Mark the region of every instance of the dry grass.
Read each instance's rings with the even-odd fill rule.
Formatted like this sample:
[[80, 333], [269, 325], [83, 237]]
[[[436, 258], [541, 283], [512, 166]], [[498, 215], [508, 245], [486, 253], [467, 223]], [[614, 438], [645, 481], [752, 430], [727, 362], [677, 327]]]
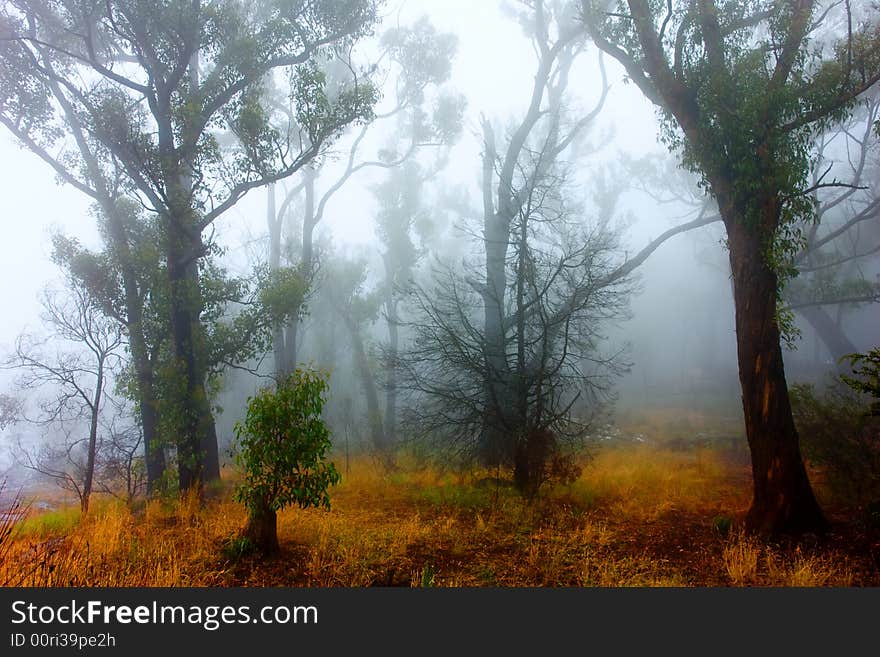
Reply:
[[278, 514], [282, 554], [270, 560], [236, 552], [234, 540], [245, 523], [244, 509], [232, 499], [230, 487], [212, 494], [203, 506], [194, 496], [172, 501], [153, 500], [132, 509], [118, 502], [97, 500], [88, 518], [66, 511], [30, 516], [13, 531], [0, 567], [0, 580], [26, 586], [565, 586], [840, 586], [876, 584], [876, 573], [829, 546], [805, 552], [767, 546], [736, 533], [722, 537], [712, 522], [719, 514], [735, 519], [741, 517], [749, 503], [748, 474], [710, 449], [686, 452], [655, 447], [635, 446], [602, 449], [573, 485], [553, 489], [529, 504], [485, 472], [451, 473], [405, 461], [392, 473], [367, 458], [358, 458], [332, 494], [332, 511], [289, 509]]
[[732, 585], [737, 586], [816, 587], [825, 586], [844, 587], [853, 586], [854, 576], [846, 557], [827, 554], [805, 554], [798, 548], [788, 553], [763, 544], [754, 538], [737, 533], [723, 549], [723, 561]]

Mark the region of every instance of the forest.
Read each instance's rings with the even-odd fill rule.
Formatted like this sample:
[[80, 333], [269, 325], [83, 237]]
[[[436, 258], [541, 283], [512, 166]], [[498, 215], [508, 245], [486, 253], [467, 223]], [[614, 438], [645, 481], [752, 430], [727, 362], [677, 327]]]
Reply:
[[0, 201], [4, 225], [0, 341], [0, 587], [872, 587], [880, 585], [880, 4], [871, 0], [1, 0], [0, 5]]

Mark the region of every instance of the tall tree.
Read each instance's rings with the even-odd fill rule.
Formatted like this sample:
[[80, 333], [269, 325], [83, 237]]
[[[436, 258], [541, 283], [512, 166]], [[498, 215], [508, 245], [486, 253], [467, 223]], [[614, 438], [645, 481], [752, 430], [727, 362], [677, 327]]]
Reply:
[[[485, 398], [496, 401], [486, 411], [481, 434], [483, 457], [486, 463], [496, 464], [512, 460], [511, 436], [516, 437], [523, 429], [506, 414], [516, 407], [515, 388], [508, 360], [507, 296], [508, 292], [508, 255], [513, 224], [535, 186], [553, 167], [559, 157], [583, 132], [604, 105], [607, 89], [603, 75], [600, 98], [594, 110], [567, 124], [562, 105], [572, 65], [584, 46], [583, 34], [573, 17], [573, 4], [551, 5], [539, 0], [533, 3], [521, 3], [519, 19], [536, 52], [538, 60], [529, 103], [524, 116], [516, 125], [505, 144], [498, 146], [494, 126], [485, 118], [482, 125], [484, 145], [482, 166], [483, 218], [483, 243], [485, 254], [485, 279], [480, 286], [483, 308], [483, 351], [486, 363]], [[540, 157], [529, 159], [530, 151], [539, 142]]]
[[616, 356], [602, 357], [600, 345], [603, 321], [622, 312], [630, 274], [668, 237], [711, 222], [703, 216], [665, 232], [629, 261], [619, 257], [609, 215], [585, 222], [583, 209], [571, 201], [570, 170], [578, 143], [603, 106], [607, 91], [604, 74], [594, 109], [577, 116], [568, 102], [568, 84], [573, 65], [585, 47], [583, 31], [575, 19], [575, 4], [540, 2], [520, 2], [516, 14], [537, 56], [537, 68], [526, 113], [503, 136], [489, 120], [483, 119], [482, 210], [478, 246], [466, 272], [456, 264], [439, 268], [432, 283], [414, 288], [414, 318], [406, 322], [414, 337], [399, 358], [403, 388], [411, 403], [405, 411], [413, 429], [439, 434], [461, 454], [512, 471], [516, 485], [526, 494], [534, 494], [554, 465], [564, 466], [562, 438], [582, 435], [584, 427], [573, 410], [582, 401], [584, 412], [609, 389], [610, 380], [621, 364]]
[[394, 446], [397, 442], [397, 370], [396, 363], [400, 346], [400, 302], [410, 289], [416, 264], [421, 255], [413, 241], [413, 232], [424, 219], [425, 211], [422, 206], [423, 185], [430, 174], [422, 171], [417, 163], [410, 162], [390, 172], [386, 180], [373, 189], [380, 207], [377, 216], [377, 234], [383, 246], [382, 258], [384, 270], [384, 281], [382, 287], [381, 311], [388, 328], [388, 342], [383, 358], [385, 362], [385, 399], [384, 428], [386, 445]]
[[[87, 286], [92, 286], [92, 294], [104, 299], [102, 306], [114, 317], [124, 324], [136, 381], [135, 392], [144, 445], [148, 490], [153, 492], [165, 469], [165, 458], [158, 440], [158, 416], [154, 387], [155, 374], [151, 367], [143, 318], [145, 304], [152, 281], [144, 277], [145, 261], [151, 257], [156, 260], [146, 270], [158, 268], [158, 252], [142, 239], [144, 231], [137, 225], [138, 207], [124, 198], [127, 188], [119, 165], [91, 135], [61, 85], [51, 77], [43, 78], [30, 65], [25, 52], [10, 42], [0, 42], [0, 98], [0, 121], [22, 145], [48, 164], [62, 181], [90, 197], [94, 202], [106, 250], [100, 257], [81, 257], [76, 248], [56, 244], [55, 261]], [[115, 289], [109, 297], [109, 281], [118, 279], [120, 295]], [[3, 13], [3, 21], [11, 21], [10, 15]], [[65, 132], [69, 134], [69, 141], [60, 139]]]
[[[220, 476], [215, 426], [205, 385], [207, 370], [203, 328], [199, 322], [203, 304], [199, 283], [199, 262], [205, 254], [204, 230], [250, 190], [292, 175], [320, 152], [347, 125], [369, 114], [375, 98], [373, 87], [361, 83], [342, 89], [331, 99], [316, 60], [327, 48], [351, 42], [367, 32], [375, 19], [376, 3], [372, 0], [273, 3], [155, 1], [81, 2], [62, 0], [51, 3], [11, 0], [4, 4], [4, 29], [16, 63], [44, 85], [57, 85], [90, 134], [116, 159], [141, 201], [160, 221], [169, 295], [168, 316], [180, 390], [178, 426], [179, 486], [184, 490]], [[260, 101], [266, 77], [281, 69], [288, 70], [296, 123], [288, 131], [271, 127]], [[235, 136], [222, 148], [216, 134], [222, 131]]]
[[[449, 78], [457, 46], [455, 35], [439, 32], [425, 16], [410, 25], [390, 28], [379, 38], [380, 53], [372, 64], [387, 80], [393, 91], [377, 108], [374, 119], [353, 132], [342, 170], [327, 170], [320, 161], [304, 168], [297, 184], [288, 189], [276, 213], [275, 189], [270, 187], [268, 192], [269, 256], [270, 268], [280, 272], [280, 278], [291, 284], [293, 273], [299, 276], [300, 285], [291, 290], [287, 323], [276, 328], [274, 343], [277, 376], [289, 375], [296, 369], [301, 311], [306, 292], [313, 282], [317, 265], [314, 236], [332, 199], [351, 179], [362, 171], [395, 169], [428, 148], [448, 145], [456, 139], [460, 131], [464, 100], [444, 87]], [[281, 265], [283, 222], [294, 201], [302, 193], [301, 223], [298, 227], [299, 252], [290, 264], [295, 272], [284, 272]], [[389, 147], [371, 150], [370, 138], [393, 122], [397, 122], [397, 137]], [[328, 70], [328, 78], [340, 85], [351, 75], [350, 70], [336, 62]]]
[[[625, 2], [583, 2], [583, 21], [594, 43], [621, 63], [629, 79], [662, 111], [667, 142], [680, 150], [684, 165], [698, 173], [716, 201], [726, 229], [734, 292], [738, 359], [746, 432], [751, 453], [754, 488], [746, 525], [751, 530], [768, 534], [822, 530], [827, 524], [811, 488], [803, 462], [792, 415], [782, 359], [779, 296], [792, 257], [800, 244], [799, 223], [814, 214], [808, 184], [811, 138], [817, 129], [843, 114], [856, 97], [880, 79], [877, 24], [854, 25], [849, 3], [821, 5], [810, 0], [785, 1], [691, 0], [660, 2], [629, 0]], [[826, 50], [811, 47], [811, 33], [836, 10], [843, 11], [847, 36]]]
[[387, 434], [383, 428], [383, 418], [379, 398], [376, 367], [370, 355], [365, 337], [365, 328], [376, 320], [381, 302], [381, 290], [366, 291], [364, 287], [367, 271], [366, 260], [338, 258], [329, 265], [323, 292], [331, 303], [336, 316], [341, 322], [352, 349], [353, 366], [365, 399], [369, 434], [373, 449], [386, 460], [390, 457], [390, 446]]

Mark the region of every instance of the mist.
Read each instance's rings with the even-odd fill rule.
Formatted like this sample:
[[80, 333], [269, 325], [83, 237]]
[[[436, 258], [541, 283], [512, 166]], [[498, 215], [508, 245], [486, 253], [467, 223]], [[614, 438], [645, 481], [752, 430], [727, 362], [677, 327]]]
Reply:
[[[712, 18], [685, 3], [605, 2], [327, 1], [308, 11], [217, 3], [221, 24], [253, 27], [249, 39], [196, 12], [179, 25], [109, 3], [92, 17], [56, 17], [18, 1], [4, 2], [0, 86], [0, 196], [6, 231], [0, 245], [3, 311], [0, 315], [0, 479], [43, 506], [95, 512], [88, 500], [116, 500], [130, 510], [195, 491], [208, 510], [212, 493], [244, 503], [232, 545], [274, 556], [307, 541], [282, 521], [315, 506], [332, 515], [336, 485], [344, 514], [357, 499], [398, 499], [400, 514], [437, 513], [505, 535], [504, 496], [525, 507], [531, 533], [566, 504], [577, 510], [575, 533], [619, 506], [627, 524], [656, 519], [699, 526], [703, 543], [735, 536], [799, 537], [877, 527], [876, 365], [880, 319], [880, 103], [876, 8], [865, 2], [794, 10], [775, 2], [751, 16], [749, 3], [730, 1]], [[413, 562], [364, 567], [373, 578], [331, 580], [301, 571], [296, 585], [389, 585], [431, 582], [442, 567], [446, 585], [596, 585], [598, 574], [550, 574], [539, 567], [505, 578], [492, 563], [456, 570], [448, 553], [422, 536], [399, 550]], [[672, 574], [663, 583], [752, 585], [719, 573], [728, 548], [712, 543], [713, 565]], [[635, 25], [649, 25], [659, 45], [653, 49]], [[162, 57], [142, 54], [144, 43], [161, 43]], [[645, 537], [658, 560], [669, 545]], [[114, 23], [148, 26], [128, 34]], [[462, 563], [483, 558], [463, 548]], [[63, 34], [52, 21], [71, 21]]]

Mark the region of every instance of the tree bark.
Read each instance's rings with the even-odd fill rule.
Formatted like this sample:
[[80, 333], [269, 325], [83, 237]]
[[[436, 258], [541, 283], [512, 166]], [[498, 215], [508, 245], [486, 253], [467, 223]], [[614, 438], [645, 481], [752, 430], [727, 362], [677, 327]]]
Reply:
[[[267, 221], [269, 233], [269, 245], [268, 264], [270, 272], [275, 272], [279, 270], [281, 265], [281, 242], [283, 217], [276, 215], [275, 184], [267, 185]], [[286, 338], [283, 324], [278, 324], [273, 329], [273, 356], [276, 379], [280, 381], [285, 377], [285, 350]]]
[[[751, 455], [753, 480], [753, 498], [746, 520], [747, 530], [764, 535], [793, 534], [822, 531], [828, 526], [809, 483], [799, 446], [799, 438], [794, 424], [784, 369], [777, 314], [777, 275], [764, 256], [766, 249], [759, 230], [746, 224], [741, 218], [725, 216], [734, 291], [738, 361], [746, 432]], [[722, 207], [722, 214], [731, 214], [728, 208]]]
[[501, 180], [498, 185], [499, 208], [496, 212], [493, 197], [493, 186], [496, 153], [493, 128], [487, 120], [483, 122], [485, 146], [482, 165], [484, 214], [483, 218], [486, 278], [482, 293], [483, 308], [485, 380], [486, 411], [480, 438], [480, 458], [484, 465], [495, 466], [511, 461], [513, 454], [507, 454], [510, 441], [506, 440], [506, 412], [513, 400], [508, 387], [508, 368], [504, 324], [506, 287], [506, 258], [510, 240], [509, 235], [512, 208], [510, 199], [512, 175]]
[[827, 348], [837, 368], [841, 367], [840, 361], [843, 356], [857, 352], [858, 350], [841, 328], [822, 306], [808, 306], [797, 310], [813, 328]]
[[98, 364], [95, 388], [91, 404], [91, 413], [86, 467], [81, 498], [81, 510], [84, 515], [88, 512], [94, 477], [96, 459], [98, 426], [104, 381], [104, 355], [100, 355]]
[[172, 218], [169, 222], [169, 248], [167, 263], [170, 297], [170, 324], [173, 352], [177, 367], [176, 375], [180, 394], [177, 399], [179, 416], [178, 457], [179, 486], [182, 491], [201, 486], [208, 481], [219, 479], [219, 457], [214, 422], [205, 383], [207, 375], [204, 353], [204, 339], [200, 316], [203, 304], [199, 287], [198, 258], [202, 248], [200, 236], [192, 237], [182, 227], [182, 218]]
[[397, 443], [396, 429], [397, 407], [397, 371], [396, 364], [399, 346], [399, 327], [398, 302], [394, 295], [393, 289], [389, 285], [385, 303], [389, 337], [388, 353], [389, 365], [386, 369], [386, 399], [384, 425], [386, 444], [392, 447]]
[[374, 447], [381, 455], [388, 456], [389, 446], [386, 442], [379, 401], [379, 395], [373, 373], [369, 365], [365, 347], [358, 328], [351, 316], [341, 309], [342, 319], [350, 338], [353, 349], [355, 364], [367, 403], [368, 420], [371, 438]]
[[259, 503], [250, 509], [247, 525], [244, 532], [244, 536], [252, 541], [256, 548], [265, 554], [275, 554], [279, 549], [277, 534], [277, 512], [265, 503]]
[[139, 288], [131, 251], [125, 227], [112, 200], [105, 196], [103, 200], [104, 211], [107, 221], [111, 247], [116, 253], [122, 279], [126, 314], [125, 322], [137, 384], [137, 394], [143, 441], [148, 495], [156, 492], [163, 476], [166, 466], [164, 451], [158, 435], [158, 412], [154, 386], [154, 372], [144, 334], [143, 315], [144, 293]]

